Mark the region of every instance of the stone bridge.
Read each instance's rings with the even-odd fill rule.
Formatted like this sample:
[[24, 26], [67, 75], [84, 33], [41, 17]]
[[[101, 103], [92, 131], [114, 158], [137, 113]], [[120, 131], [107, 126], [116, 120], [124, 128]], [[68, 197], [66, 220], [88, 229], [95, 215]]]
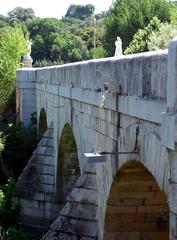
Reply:
[[18, 180], [15, 190], [15, 196], [20, 199], [22, 207], [21, 223], [31, 226], [49, 228], [42, 239], [83, 240], [158, 240], [177, 239], [177, 151], [176, 146], [177, 136], [177, 38], [170, 43], [168, 50], [95, 60], [51, 67], [24, 69], [17, 71], [17, 110], [21, 120], [26, 124], [30, 123], [31, 114], [37, 112], [38, 135], [40, 139], [38, 146]]

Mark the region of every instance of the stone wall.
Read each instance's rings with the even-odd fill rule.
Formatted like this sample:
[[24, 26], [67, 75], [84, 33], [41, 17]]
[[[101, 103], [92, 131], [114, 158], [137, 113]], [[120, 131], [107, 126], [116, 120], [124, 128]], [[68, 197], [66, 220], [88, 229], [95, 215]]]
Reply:
[[68, 64], [60, 66], [54, 67], [48, 67], [40, 69], [37, 69], [37, 83], [41, 83], [53, 85], [59, 85], [65, 87], [69, 87], [78, 88], [88, 91], [104, 91], [105, 87], [105, 84], [108, 84], [109, 90], [112, 92], [120, 93], [124, 95], [134, 95], [148, 98], [150, 97], [160, 99], [166, 99], [167, 63], [167, 51], [158, 51], [156, 52], [151, 52], [139, 54], [135, 54], [118, 58], [109, 58], [105, 59], [93, 60], [83, 62]]

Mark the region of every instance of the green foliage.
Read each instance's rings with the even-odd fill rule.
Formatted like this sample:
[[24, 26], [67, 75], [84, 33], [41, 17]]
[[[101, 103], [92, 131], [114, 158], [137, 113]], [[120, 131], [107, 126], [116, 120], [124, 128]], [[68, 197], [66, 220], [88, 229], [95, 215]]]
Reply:
[[12, 10], [13, 11], [8, 12], [8, 19], [9, 23], [26, 23], [34, 17], [34, 12], [32, 8], [27, 8], [17, 7]]
[[72, 4], [74, 5], [70, 5], [65, 16], [65, 17], [76, 18], [82, 20], [84, 20], [89, 17], [94, 14], [95, 9], [94, 5], [90, 4], [84, 5], [78, 5]]
[[14, 179], [10, 178], [9, 178], [7, 183], [6, 185], [2, 187], [1, 191], [0, 210], [0, 226], [4, 229], [2, 230], [6, 230], [11, 226], [15, 226], [17, 223], [18, 219], [20, 215], [20, 207], [19, 203], [17, 203], [15, 204], [12, 199], [13, 196], [12, 193], [15, 186], [15, 182]]
[[10, 227], [7, 231], [7, 236], [8, 240], [26, 240], [26, 236], [24, 232], [21, 230], [17, 229], [14, 227]]
[[173, 24], [163, 23], [161, 23], [160, 27], [157, 31], [153, 31], [149, 38], [148, 46], [148, 50], [152, 51], [160, 49], [165, 49], [167, 48], [170, 41], [176, 36], [177, 36], [177, 26]]
[[106, 18], [108, 14], [108, 11], [102, 11], [102, 12], [95, 14], [96, 21], [97, 20], [98, 20]]
[[8, 24], [8, 20], [7, 17], [6, 17], [2, 15], [0, 15], [0, 28], [6, 27], [10, 24]]
[[20, 68], [21, 57], [28, 51], [27, 46], [27, 42], [24, 36], [22, 28], [20, 26], [17, 26], [13, 27], [6, 27], [1, 29], [0, 34], [0, 91], [1, 101], [0, 108], [4, 107], [5, 103], [7, 103], [9, 97], [12, 95], [15, 85], [16, 70], [19, 66]]
[[6, 239], [9, 240], [40, 240], [41, 238], [40, 234], [35, 233], [34, 235], [33, 233], [28, 231], [28, 232], [21, 229], [19, 229], [15, 227], [10, 227], [7, 231], [7, 235]]
[[19, 202], [15, 202], [13, 199], [13, 190], [15, 186], [15, 182], [13, 178], [9, 178], [6, 184], [0, 187], [0, 239], [9, 240], [37, 240], [41, 239], [41, 234], [33, 233], [29, 231], [25, 231], [21, 229], [19, 229], [18, 224], [18, 222], [20, 215], [21, 208]]
[[116, 0], [110, 10], [107, 18], [105, 24], [106, 24], [104, 44], [106, 50], [109, 56], [112, 56], [115, 50], [115, 45], [114, 45], [117, 35], [122, 39], [123, 46], [123, 50], [129, 45], [132, 40], [133, 36], [139, 29], [143, 29], [149, 23], [152, 18], [156, 16], [160, 21], [165, 22], [169, 22], [171, 18], [171, 5], [165, 0], [130, 0], [132, 1], [126, 0]]
[[106, 52], [104, 48], [102, 47], [97, 47], [94, 49], [92, 48], [90, 52], [90, 53], [92, 57], [92, 58], [96, 59], [103, 58], [106, 56]]
[[3, 148], [0, 155], [0, 160], [1, 166], [0, 164], [1, 179], [3, 175], [3, 179], [10, 177], [8, 176], [14, 176], [12, 177], [17, 178], [22, 171], [30, 157], [33, 151], [36, 147], [37, 142], [36, 141], [36, 125], [34, 124], [30, 124], [30, 125], [26, 127], [21, 123], [15, 124], [4, 123], [1, 120], [0, 125], [0, 131], [3, 131], [2, 137], [0, 138], [3, 143]]
[[83, 43], [86, 47], [89, 52], [89, 58], [94, 58], [96, 55], [97, 54], [93, 54], [94, 52], [93, 47], [94, 49], [94, 33], [96, 42], [95, 40], [96, 47], [95, 52], [99, 52], [101, 51], [103, 53], [97, 55], [106, 57], [105, 56], [106, 52], [101, 50], [102, 48], [103, 50], [103, 44], [102, 46], [104, 27], [104, 22], [101, 20], [95, 21], [93, 17], [89, 17], [91, 18], [88, 18], [84, 21], [72, 18], [63, 18], [62, 21], [68, 31], [68, 32], [72, 32], [75, 35], [82, 38]]
[[2, 131], [1, 133], [0, 131], [0, 157], [3, 150], [4, 150], [4, 146], [5, 138]]
[[169, 43], [172, 39], [174, 37], [177, 35], [177, 26], [171, 23], [172, 24], [165, 23], [161, 23], [155, 16], [144, 29], [139, 29], [137, 33], [134, 36], [132, 41], [128, 47], [126, 49], [124, 53], [127, 54], [142, 52], [148, 51], [152, 51], [160, 49], [164, 49], [167, 48]]
[[133, 39], [129, 46], [128, 46], [124, 52], [124, 54], [128, 54], [142, 52], [149, 51], [148, 44], [148, 43], [153, 32], [159, 30], [161, 22], [156, 18], [158, 17], [154, 17], [147, 26], [143, 29], [139, 29], [137, 33], [133, 36]]
[[61, 20], [56, 19], [46, 18], [43, 19], [35, 18], [28, 24], [28, 28], [30, 33], [30, 37], [31, 37], [33, 41], [32, 48], [32, 57], [34, 62], [39, 61], [47, 60], [52, 62], [56, 61], [61, 63], [65, 63], [79, 61], [89, 58], [89, 53], [87, 48], [82, 40], [80, 36], [76, 36], [68, 31]]

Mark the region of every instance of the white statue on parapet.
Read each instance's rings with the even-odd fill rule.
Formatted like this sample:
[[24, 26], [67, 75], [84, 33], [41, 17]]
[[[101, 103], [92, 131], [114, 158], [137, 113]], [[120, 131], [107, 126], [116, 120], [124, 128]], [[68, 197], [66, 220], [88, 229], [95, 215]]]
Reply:
[[31, 47], [32, 43], [29, 39], [28, 41], [28, 52], [25, 56], [24, 54], [22, 61], [24, 65], [24, 67], [28, 67], [28, 68], [32, 67], [33, 58], [32, 60], [31, 55]]
[[122, 53], [122, 42], [120, 37], [117, 37], [117, 41], [116, 39], [115, 44], [116, 47], [114, 56], [117, 57], [124, 55]]

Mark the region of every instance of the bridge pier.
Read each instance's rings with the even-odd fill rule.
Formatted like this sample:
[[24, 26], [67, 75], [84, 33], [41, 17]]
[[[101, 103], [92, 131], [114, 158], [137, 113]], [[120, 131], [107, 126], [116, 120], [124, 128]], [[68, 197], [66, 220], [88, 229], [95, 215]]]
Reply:
[[31, 68], [30, 69], [24, 68], [25, 69], [21, 69], [17, 70], [16, 89], [16, 109], [17, 119], [27, 125], [31, 123], [31, 114], [35, 113], [37, 112], [36, 97], [36, 84], [37, 78], [35, 69]]

